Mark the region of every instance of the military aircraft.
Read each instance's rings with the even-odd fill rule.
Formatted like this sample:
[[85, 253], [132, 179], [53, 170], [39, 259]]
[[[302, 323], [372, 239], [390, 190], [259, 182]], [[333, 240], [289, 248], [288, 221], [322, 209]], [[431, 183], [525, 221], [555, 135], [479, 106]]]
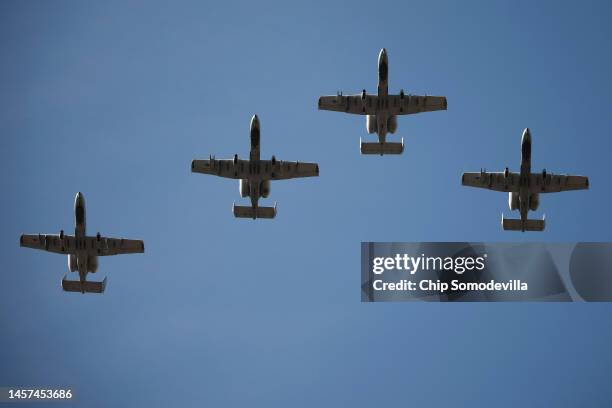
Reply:
[[79, 281], [67, 280], [65, 275], [61, 283], [62, 289], [69, 292], [94, 293], [103, 293], [106, 286], [106, 278], [101, 282], [87, 281], [86, 276], [88, 272], [95, 273], [98, 267], [98, 256], [104, 256], [144, 252], [144, 241], [126, 239], [102, 237], [98, 232], [96, 236], [86, 236], [86, 223], [85, 202], [83, 194], [80, 192], [76, 194], [74, 206], [75, 212], [75, 235], [66, 235], [62, 229], [59, 234], [25, 234], [20, 236], [20, 246], [68, 255], [68, 267], [70, 272], [79, 272]]
[[528, 212], [537, 210], [539, 203], [539, 193], [551, 193], [572, 190], [589, 189], [589, 182], [588, 177], [547, 173], [546, 168], [540, 173], [531, 173], [531, 149], [532, 141], [529, 129], [527, 127], [523, 133], [521, 143], [521, 160], [520, 173], [510, 172], [507, 166], [504, 172], [487, 172], [483, 169], [478, 173], [462, 173], [462, 185], [482, 188], [509, 193], [509, 210], [520, 210], [520, 219], [505, 219], [502, 213], [502, 226], [504, 230], [523, 231], [543, 231], [545, 227], [545, 216], [541, 220], [535, 219], [528, 219]]
[[191, 166], [192, 172], [214, 175], [227, 178], [239, 179], [239, 190], [242, 198], [251, 197], [251, 206], [237, 206], [233, 203], [233, 215], [238, 218], [265, 218], [270, 219], [276, 217], [276, 204], [272, 207], [264, 207], [257, 205], [260, 197], [267, 198], [270, 192], [270, 181], [306, 177], [319, 176], [319, 164], [276, 160], [275, 155], [269, 160], [260, 160], [260, 125], [258, 117], [254, 115], [251, 120], [250, 129], [251, 147], [249, 160], [239, 159], [237, 153], [233, 159], [226, 159], [216, 160], [213, 155], [207, 160], [193, 160]]
[[378, 142], [370, 143], [360, 141], [360, 150], [362, 154], [401, 154], [404, 149], [403, 137], [400, 143], [386, 142], [387, 133], [393, 134], [397, 129], [397, 115], [405, 115], [431, 111], [447, 110], [447, 101], [445, 96], [433, 96], [405, 95], [404, 90], [400, 91], [399, 95], [388, 95], [388, 59], [386, 50], [383, 48], [380, 52], [378, 60], [378, 95], [367, 94], [365, 89], [358, 95], [351, 95], [345, 96], [340, 92], [335, 96], [320, 96], [317, 107], [321, 110], [336, 111], [362, 115], [366, 115], [366, 129], [369, 134], [378, 133]]

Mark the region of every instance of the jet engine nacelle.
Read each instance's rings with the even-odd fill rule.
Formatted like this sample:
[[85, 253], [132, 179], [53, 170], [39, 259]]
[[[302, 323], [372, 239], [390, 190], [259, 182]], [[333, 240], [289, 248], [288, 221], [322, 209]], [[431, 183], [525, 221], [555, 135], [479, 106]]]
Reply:
[[261, 197], [266, 198], [269, 196], [271, 185], [270, 187], [270, 182], [269, 180], [265, 180], [261, 182], [260, 189], [260, 193]]
[[250, 188], [248, 180], [244, 179], [241, 179], [239, 183], [239, 188], [241, 197], [244, 198], [249, 196], [250, 192]]
[[88, 257], [87, 266], [87, 271], [93, 273], [94, 273], [97, 271], [98, 267], [98, 258], [95, 256], [90, 256]]
[[367, 115], [366, 120], [366, 127], [368, 134], [372, 134], [377, 132], [377, 120], [375, 115]]
[[397, 129], [397, 116], [390, 116], [388, 120], [387, 127], [388, 131], [393, 134]]
[[508, 203], [510, 210], [514, 211], [515, 210], [519, 209], [519, 194], [515, 192], [510, 192], [509, 194], [509, 198]]
[[534, 211], [538, 209], [539, 205], [539, 194], [533, 194], [530, 196], [529, 205], [530, 210]]
[[68, 267], [70, 272], [74, 272], [78, 270], [77, 257], [74, 255], [68, 255]]

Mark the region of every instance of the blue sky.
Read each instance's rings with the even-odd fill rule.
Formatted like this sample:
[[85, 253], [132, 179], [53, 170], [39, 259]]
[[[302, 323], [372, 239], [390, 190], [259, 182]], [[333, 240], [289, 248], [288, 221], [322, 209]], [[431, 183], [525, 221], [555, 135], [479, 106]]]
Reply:
[[[1, 2], [0, 6], [0, 146], [3, 232], [0, 236], [0, 385], [71, 385], [83, 406], [186, 406], [261, 407], [366, 406], [609, 406], [612, 400], [607, 373], [612, 362], [610, 304], [361, 304], [360, 299], [360, 241], [611, 241], [609, 214], [610, 100], [612, 63], [609, 50], [611, 8], [606, 2], [573, 3], [553, 2], [276, 2]], [[390, 90], [448, 96], [448, 111], [399, 118], [396, 138], [405, 137], [405, 153], [397, 157], [360, 156], [358, 138], [367, 138], [364, 118], [317, 110], [318, 95], [376, 90], [376, 58], [381, 47], [388, 49]], [[527, 126], [533, 133], [533, 169], [589, 175], [592, 190], [543, 196], [537, 216], [547, 213], [546, 232], [521, 235], [500, 230], [501, 213], [509, 214], [506, 195], [460, 187], [462, 171], [519, 169], [521, 131]], [[78, 190], [86, 195], [89, 233], [145, 239], [146, 254], [101, 259], [97, 280], [108, 275], [108, 290], [102, 297], [63, 294], [58, 283], [67, 270], [65, 257], [18, 248], [19, 234], [73, 229], [73, 198]], [[248, 155], [250, 116], [260, 116], [262, 157], [319, 162], [320, 178], [274, 182], [268, 202], [278, 201], [278, 217], [272, 221], [236, 220], [231, 214], [232, 201], [240, 202], [237, 182], [190, 173], [190, 160], [214, 154], [219, 158]]]

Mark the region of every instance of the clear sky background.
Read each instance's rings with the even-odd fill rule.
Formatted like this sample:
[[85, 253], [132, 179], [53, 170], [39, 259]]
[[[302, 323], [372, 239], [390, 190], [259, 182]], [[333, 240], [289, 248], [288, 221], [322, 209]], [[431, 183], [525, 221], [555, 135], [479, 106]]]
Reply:
[[[612, 403], [609, 374], [612, 363], [612, 304], [360, 304], [360, 241], [610, 241], [611, 63], [612, 10], [608, 2], [265, 2], [0, 2], [0, 139], [2, 232], [0, 243], [0, 385], [71, 385], [83, 406], [282, 407], [460, 406], [481, 407], [609, 407]], [[405, 154], [396, 157], [360, 156], [359, 137], [368, 138], [363, 117], [316, 110], [318, 95], [376, 91], [378, 51], [388, 48], [390, 91], [448, 96], [448, 111], [401, 117], [395, 139], [405, 137]], [[543, 196], [537, 216], [547, 213], [546, 231], [524, 234], [501, 231], [501, 213], [509, 214], [506, 194], [460, 187], [462, 171], [519, 169], [521, 132], [527, 126], [533, 133], [533, 169], [589, 175], [592, 190]], [[254, 112], [260, 116], [262, 157], [319, 162], [320, 178], [274, 182], [268, 203], [279, 202], [276, 220], [238, 220], [231, 215], [232, 201], [241, 202], [236, 181], [190, 173], [193, 158], [248, 156], [249, 121]], [[145, 240], [146, 254], [103, 258], [94, 280], [108, 276], [107, 292], [101, 296], [62, 293], [59, 283], [68, 266], [64, 256], [19, 248], [20, 233], [55, 233], [73, 230], [73, 199], [78, 190], [86, 195], [88, 233]]]

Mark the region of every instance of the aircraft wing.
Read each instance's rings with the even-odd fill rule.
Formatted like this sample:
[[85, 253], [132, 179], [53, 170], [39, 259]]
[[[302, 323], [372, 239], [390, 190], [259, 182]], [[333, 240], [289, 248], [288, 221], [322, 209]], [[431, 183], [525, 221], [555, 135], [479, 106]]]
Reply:
[[140, 240], [136, 240], [100, 237], [85, 237], [77, 239], [71, 235], [64, 235], [62, 240], [58, 234], [23, 234], [20, 239], [20, 246], [62, 254], [73, 254], [79, 251], [84, 251], [101, 256], [136, 253], [144, 253], [144, 243]]
[[519, 184], [520, 176], [518, 173], [508, 172], [507, 177], [505, 172], [475, 172], [471, 173], [464, 173], [462, 176], [462, 185], [466, 186], [482, 188], [496, 191], [507, 192], [517, 192], [519, 189]]
[[75, 249], [74, 236], [68, 235], [64, 235], [62, 240], [59, 234], [23, 234], [20, 238], [20, 246], [62, 254], [69, 254], [73, 253]]
[[447, 99], [443, 96], [397, 95], [389, 95], [387, 100], [382, 99], [381, 102], [387, 105], [378, 107], [379, 101], [377, 95], [366, 95], [363, 99], [361, 94], [344, 96], [343, 95], [329, 96], [320, 96], [318, 105], [320, 110], [327, 110], [366, 115], [375, 115], [379, 109], [388, 109], [392, 115], [402, 115], [441, 110], [447, 110]]
[[361, 94], [357, 95], [349, 95], [345, 96], [341, 95], [329, 96], [320, 96], [318, 103], [318, 109], [323, 110], [336, 111], [354, 114], [367, 115], [374, 115], [377, 111], [378, 97], [375, 95], [366, 95], [363, 99]]
[[262, 160], [261, 162], [262, 168], [270, 180], [278, 180], [308, 177], [315, 177], [319, 175], [319, 168], [317, 163], [308, 163], [292, 161], [277, 161], [273, 162], [269, 160]]
[[213, 159], [208, 160], [193, 160], [191, 168], [193, 172], [213, 175], [221, 177], [236, 179], [243, 179], [247, 177], [249, 167], [249, 160], [236, 159], [238, 160], [224, 159], [219, 160]]
[[[305, 177], [311, 177], [318, 176], [319, 172], [318, 164], [314, 163], [307, 163], [291, 161], [261, 160], [257, 163], [252, 163], [248, 160], [193, 160], [192, 165], [192, 172], [215, 175], [222, 177], [238, 179], [244, 179], [249, 177], [250, 169], [260, 175], [262, 179], [278, 180]], [[252, 165], [257, 167], [251, 169]]]
[[106, 256], [139, 253], [144, 253], [144, 243], [142, 240], [138, 240], [115, 238], [109, 238], [101, 237], [99, 240], [93, 237], [89, 239], [98, 241], [97, 248], [97, 255], [102, 256]]
[[388, 109], [392, 115], [403, 115], [442, 110], [447, 110], [447, 99], [443, 96], [431, 96], [409, 95], [401, 95], [389, 95], [388, 104], [389, 104]]
[[546, 174], [545, 176], [541, 173], [532, 173], [531, 176], [530, 183], [531, 191], [535, 193], [549, 193], [573, 190], [589, 189], [589, 182], [588, 177], [583, 176], [565, 175]]

